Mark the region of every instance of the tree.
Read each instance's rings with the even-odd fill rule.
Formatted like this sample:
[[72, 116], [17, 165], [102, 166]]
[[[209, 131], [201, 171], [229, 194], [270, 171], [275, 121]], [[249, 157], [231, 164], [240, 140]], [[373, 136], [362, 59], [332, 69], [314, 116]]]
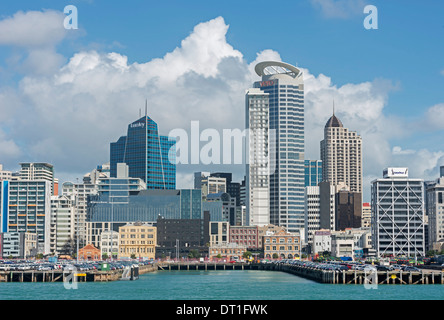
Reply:
[[253, 254], [249, 251], [245, 251], [242, 256], [244, 259], [250, 259], [252, 255]]
[[192, 259], [196, 259], [200, 258], [200, 254], [198, 250], [197, 249], [194, 249], [190, 250], [188, 254], [188, 258]]

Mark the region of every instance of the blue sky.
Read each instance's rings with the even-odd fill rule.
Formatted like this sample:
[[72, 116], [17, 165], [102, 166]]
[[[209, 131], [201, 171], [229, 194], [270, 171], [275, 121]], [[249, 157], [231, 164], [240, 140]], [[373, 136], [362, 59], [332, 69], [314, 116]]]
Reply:
[[[372, 89], [381, 92], [381, 107], [375, 109], [374, 121], [385, 121], [383, 127], [393, 126], [393, 132], [381, 128], [378, 137], [384, 136], [387, 152], [391, 152], [389, 159], [397, 163], [369, 160], [368, 179], [378, 176], [384, 165], [419, 166], [424, 156], [434, 158], [415, 174], [433, 177], [437, 172], [437, 168], [444, 163], [443, 125], [439, 125], [439, 117], [444, 115], [444, 33], [444, 3], [440, 1], [383, 1], [319, 0], [283, 1], [141, 1], [73, 0], [69, 1], [4, 1], [0, 3], [0, 21], [11, 18], [18, 12], [54, 10], [62, 12], [65, 5], [73, 4], [78, 8], [79, 30], [69, 30], [49, 47], [55, 58], [52, 73], [57, 74], [77, 53], [95, 50], [100, 54], [115, 52], [127, 58], [127, 65], [142, 64], [165, 58], [166, 54], [182, 47], [182, 42], [190, 36], [197, 25], [222, 17], [225, 24], [229, 27], [222, 42], [229, 45], [242, 55], [246, 65], [255, 61], [259, 53], [269, 49], [278, 54], [283, 61], [309, 70], [319, 84], [323, 74], [332, 82], [325, 88], [344, 96], [344, 101], [353, 101], [347, 85], [362, 86], [371, 82]], [[28, 55], [34, 48], [2, 42], [0, 25], [0, 91], [5, 98], [0, 100], [0, 108], [4, 108], [11, 95], [23, 106], [32, 99], [24, 97], [22, 89], [25, 78], [32, 77], [24, 66]], [[367, 131], [369, 138], [364, 144], [379, 144], [369, 124], [359, 125], [359, 112], [350, 105], [342, 105], [340, 96], [337, 107], [340, 118], [342, 111], [344, 125], [355, 131]], [[30, 148], [26, 136], [16, 138], [13, 127], [14, 119], [0, 121], [0, 139], [13, 143], [23, 150]], [[372, 4], [378, 8], [378, 30], [366, 30], [363, 25], [365, 4]], [[18, 154], [33, 157], [30, 153], [17, 151], [16, 155], [0, 161], [10, 166], [19, 159]], [[79, 174], [87, 167], [71, 167], [59, 170], [73, 175]], [[323, 106], [324, 113], [316, 115], [325, 123], [331, 106]], [[313, 141], [309, 157], [316, 157], [317, 144]], [[308, 97], [307, 107], [316, 104], [317, 99]], [[370, 159], [379, 149], [375, 148], [368, 151]], [[118, 130], [124, 135], [126, 124]], [[117, 132], [109, 141], [118, 139]], [[100, 154], [97, 164], [105, 158]], [[55, 156], [54, 161], [63, 161]], [[27, 107], [32, 108], [32, 100]], [[247, 88], [238, 88], [242, 92]]]

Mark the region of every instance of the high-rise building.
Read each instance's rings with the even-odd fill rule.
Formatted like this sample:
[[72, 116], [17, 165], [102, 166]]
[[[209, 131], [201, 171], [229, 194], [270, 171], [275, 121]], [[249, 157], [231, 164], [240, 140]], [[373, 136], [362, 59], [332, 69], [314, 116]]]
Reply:
[[[304, 227], [304, 139], [304, 89], [303, 74], [301, 70], [287, 63], [272, 61], [259, 62], [255, 67], [256, 72], [262, 79], [254, 83], [253, 87], [268, 95], [268, 139], [270, 161], [274, 168], [270, 168], [269, 181], [269, 223], [285, 227], [288, 232], [297, 232]], [[265, 116], [262, 121], [266, 122], [267, 118]]]
[[371, 226], [371, 207], [370, 203], [366, 202], [362, 204], [362, 211], [361, 224], [362, 228], [370, 228]]
[[320, 144], [320, 149], [322, 164], [322, 175], [323, 181], [328, 181], [333, 185], [346, 184], [351, 192], [358, 192], [362, 194], [362, 142], [361, 138], [357, 133], [344, 128], [342, 123], [334, 113], [327, 122], [324, 129], [324, 139]]
[[58, 255], [63, 252], [65, 246], [70, 243], [76, 243], [76, 226], [75, 215], [76, 211], [75, 204], [75, 196], [58, 195], [58, 196], [51, 196], [51, 214], [50, 237], [50, 253]]
[[27, 232], [37, 234], [38, 247], [38, 253], [49, 254], [50, 250], [51, 195], [51, 183], [47, 180], [18, 180], [16, 181], [3, 181], [5, 188], [2, 188], [3, 193], [2, 228], [6, 227], [8, 232]]
[[317, 186], [322, 180], [322, 161], [320, 160], [304, 160], [305, 176], [305, 187], [310, 186]]
[[246, 93], [246, 129], [249, 130], [246, 170], [245, 202], [247, 211], [247, 221], [248, 225], [257, 225], [262, 226], [270, 223], [270, 210], [269, 167], [270, 162], [269, 153], [269, 94], [265, 93], [258, 89], [249, 89]]
[[20, 163], [19, 179], [24, 180], [45, 180], [50, 182], [51, 188], [51, 195], [55, 195], [55, 189], [54, 168], [52, 164], [46, 163]]
[[3, 170], [3, 166], [4, 165], [0, 164], [0, 181], [5, 180], [11, 180], [12, 174], [12, 172], [11, 171]]
[[312, 245], [314, 239], [314, 235], [317, 231], [322, 230], [334, 231], [335, 221], [335, 187], [330, 185], [328, 182], [324, 182], [317, 186], [309, 186], [305, 188], [305, 240], [307, 244]]
[[429, 240], [429, 249], [440, 251], [444, 246], [444, 166], [440, 166], [440, 178], [436, 179], [433, 184], [429, 184], [428, 188], [426, 189], [427, 199], [426, 205], [428, 218]]
[[422, 179], [413, 179], [408, 177], [408, 168], [389, 168], [384, 170], [383, 178], [373, 180], [371, 189], [372, 195], [371, 199], [372, 213], [372, 241], [376, 253], [379, 257], [389, 255], [397, 256], [401, 255], [410, 257], [425, 256], [425, 225], [424, 202], [424, 185]]
[[343, 231], [350, 228], [360, 228], [361, 226], [362, 205], [361, 198], [361, 193], [355, 192], [351, 192], [346, 188], [342, 188], [336, 192], [335, 197], [335, 231]]
[[145, 182], [148, 189], [175, 189], [176, 183], [176, 174], [175, 159], [176, 155], [175, 144], [175, 138], [159, 135], [157, 124], [149, 116], [144, 116], [128, 125], [127, 135], [120, 137], [117, 141], [110, 144], [110, 177], [116, 177], [117, 171], [117, 163], [126, 163], [129, 168], [129, 176], [133, 178], [140, 178]]

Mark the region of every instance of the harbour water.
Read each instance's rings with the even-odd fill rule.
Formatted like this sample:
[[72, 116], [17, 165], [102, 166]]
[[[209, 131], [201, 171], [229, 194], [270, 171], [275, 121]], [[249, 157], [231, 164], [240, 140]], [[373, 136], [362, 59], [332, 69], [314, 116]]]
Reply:
[[290, 274], [276, 271], [248, 270], [213, 270], [209, 271], [157, 271], [141, 275], [137, 281], [81, 282], [77, 283], [77, 289], [67, 289], [63, 282], [47, 283], [18, 282], [0, 283], [0, 300], [444, 300], [444, 286], [440, 284], [432, 285], [397, 285], [385, 284], [370, 288], [363, 285], [349, 284], [322, 284]]

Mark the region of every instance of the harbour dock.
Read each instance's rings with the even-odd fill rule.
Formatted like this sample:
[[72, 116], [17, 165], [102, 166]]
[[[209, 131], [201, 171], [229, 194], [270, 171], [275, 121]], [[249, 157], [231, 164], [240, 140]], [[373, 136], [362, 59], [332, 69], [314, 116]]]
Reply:
[[401, 285], [428, 284], [444, 284], [444, 274], [443, 270], [426, 268], [420, 269], [419, 272], [398, 270], [392, 271], [382, 271], [368, 272], [360, 270], [322, 270], [310, 267], [295, 264], [279, 263], [223, 263], [207, 262], [203, 263], [187, 262], [160, 262], [147, 265], [142, 265], [129, 269], [108, 270], [104, 271], [95, 270], [85, 271], [79, 271], [75, 273], [70, 273], [63, 270], [38, 271], [34, 270], [22, 271], [0, 271], [0, 282], [60, 282], [65, 281], [69, 278], [75, 276], [78, 282], [104, 282], [122, 280], [137, 280], [140, 274], [157, 271], [189, 271], [198, 270], [202, 271], [217, 270], [263, 270], [287, 272], [307, 279], [322, 283], [337, 284], [397, 284]]

